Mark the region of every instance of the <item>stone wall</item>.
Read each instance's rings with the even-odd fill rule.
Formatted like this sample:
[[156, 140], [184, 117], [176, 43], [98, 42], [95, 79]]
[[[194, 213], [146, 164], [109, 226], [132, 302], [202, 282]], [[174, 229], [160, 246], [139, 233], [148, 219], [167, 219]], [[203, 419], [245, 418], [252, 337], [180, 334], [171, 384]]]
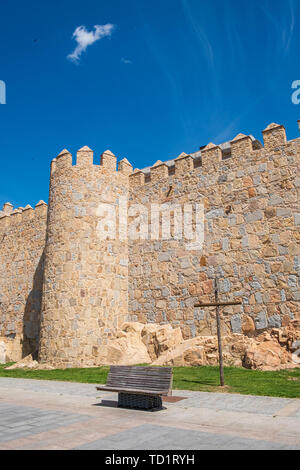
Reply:
[[240, 134], [231, 143], [230, 154], [222, 152], [220, 147], [210, 144], [201, 151], [201, 166], [190, 156], [183, 154], [175, 161], [175, 172], [159, 161], [150, 170], [150, 178], [145, 179], [144, 172], [136, 171], [131, 177], [131, 199], [150, 207], [151, 203], [168, 204], [203, 203], [205, 208], [205, 240], [202, 252], [186, 250], [186, 240], [146, 240], [131, 242], [129, 250], [129, 320], [142, 322], [169, 323], [174, 327], [180, 326], [185, 338], [201, 335], [216, 334], [215, 314], [214, 309], [194, 308], [194, 303], [213, 301], [213, 282], [217, 277], [222, 301], [242, 299], [243, 306], [225, 307], [222, 328], [224, 334], [243, 332], [257, 334], [267, 328], [285, 326], [295, 317], [300, 317], [300, 196], [300, 138], [287, 143], [284, 127], [272, 124], [263, 132], [264, 144], [262, 148], [253, 138]]
[[47, 213], [47, 205], [41, 200], [34, 209], [28, 206], [14, 210], [10, 204], [6, 204], [0, 214], [0, 348], [1, 356], [0, 361], [15, 361], [37, 349], [39, 342], [39, 329], [42, 289], [43, 271], [43, 255], [45, 244]]
[[[51, 163], [49, 209], [42, 201], [33, 209], [29, 206], [12, 211], [11, 204], [4, 205], [0, 220], [0, 360], [16, 360], [39, 348], [39, 361], [61, 367], [99, 364], [108, 340], [116, 335], [124, 321], [158, 324], [170, 324], [174, 329], [180, 326], [184, 339], [217, 334], [214, 309], [194, 307], [195, 303], [213, 301], [214, 279], [218, 280], [221, 301], [241, 299], [242, 304], [223, 308], [222, 331], [228, 336], [238, 333], [255, 336], [267, 329], [285, 327], [292, 321], [300, 321], [300, 139], [287, 142], [284, 126], [272, 124], [263, 132], [264, 146], [252, 137], [240, 134], [231, 142], [218, 146], [210, 144], [193, 155], [182, 154], [172, 162], [159, 161], [149, 169], [131, 171], [132, 167], [126, 159], [121, 160], [116, 171], [116, 157], [109, 151], [102, 153], [101, 164], [94, 164], [92, 151], [86, 146], [78, 151], [75, 166], [69, 152], [64, 150]], [[127, 241], [126, 228], [119, 216], [121, 210], [127, 221], [127, 199], [129, 203], [128, 225], [134, 221], [137, 233], [144, 226], [151, 227], [150, 209], [159, 205], [175, 205], [181, 214], [184, 204], [204, 204], [204, 244], [201, 250], [186, 246], [191, 242], [185, 238], [151, 237], [133, 240], [131, 235]], [[137, 218], [136, 204], [149, 211]], [[102, 204], [113, 209], [113, 218], [107, 217]], [[171, 234], [176, 224], [171, 216]], [[103, 226], [107, 232], [103, 238]]]

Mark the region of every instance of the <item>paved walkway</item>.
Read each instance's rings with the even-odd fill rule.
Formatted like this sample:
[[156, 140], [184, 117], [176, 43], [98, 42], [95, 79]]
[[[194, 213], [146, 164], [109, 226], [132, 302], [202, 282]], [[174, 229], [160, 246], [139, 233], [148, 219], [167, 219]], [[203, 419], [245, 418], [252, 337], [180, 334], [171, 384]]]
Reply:
[[61, 382], [20, 379], [0, 378], [0, 449], [103, 449], [108, 450], [135, 449], [158, 450], [233, 449], [300, 449], [300, 400], [239, 395], [207, 393], [184, 391], [173, 391], [173, 395], [187, 398], [175, 403], [165, 403], [165, 410], [157, 412], [136, 411], [116, 408], [117, 394], [96, 391], [95, 385]]

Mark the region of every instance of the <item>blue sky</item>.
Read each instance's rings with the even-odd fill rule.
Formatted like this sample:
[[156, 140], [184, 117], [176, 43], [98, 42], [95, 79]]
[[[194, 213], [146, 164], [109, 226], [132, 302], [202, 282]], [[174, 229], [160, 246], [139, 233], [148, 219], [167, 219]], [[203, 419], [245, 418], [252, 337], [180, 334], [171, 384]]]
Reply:
[[[212, 141], [217, 144], [233, 138], [241, 131], [261, 139], [261, 130], [274, 121], [285, 125], [289, 140], [298, 137], [297, 121], [300, 117], [300, 107], [291, 103], [291, 83], [300, 78], [299, 62], [300, 40], [300, 2], [296, 0], [142, 0], [29, 1], [3, 1], [0, 14], [0, 80], [6, 81], [7, 103], [0, 106], [1, 165], [0, 178], [0, 207], [8, 200], [16, 206], [34, 205], [41, 199], [48, 200], [49, 162], [65, 147], [74, 155], [85, 144], [94, 150], [97, 160], [104, 150], [110, 149], [120, 158], [127, 157], [134, 167], [142, 168], [157, 161], [175, 157], [183, 151], [189, 153]], [[94, 43], [80, 49], [77, 61], [69, 57], [79, 45], [72, 33], [81, 25], [98, 37]], [[95, 26], [114, 25], [110, 28], [95, 30]], [[88, 37], [81, 33], [80, 41]]]

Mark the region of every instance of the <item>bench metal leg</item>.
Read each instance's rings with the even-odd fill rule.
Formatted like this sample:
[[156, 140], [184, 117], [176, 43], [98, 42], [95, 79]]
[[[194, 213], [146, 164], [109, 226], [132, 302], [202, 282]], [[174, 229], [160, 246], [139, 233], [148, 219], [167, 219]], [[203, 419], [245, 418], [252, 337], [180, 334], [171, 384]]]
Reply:
[[152, 411], [157, 410], [162, 410], [162, 396], [153, 396], [149, 395], [135, 394], [120, 392], [118, 395], [118, 407], [125, 408], [135, 409], [152, 410]]

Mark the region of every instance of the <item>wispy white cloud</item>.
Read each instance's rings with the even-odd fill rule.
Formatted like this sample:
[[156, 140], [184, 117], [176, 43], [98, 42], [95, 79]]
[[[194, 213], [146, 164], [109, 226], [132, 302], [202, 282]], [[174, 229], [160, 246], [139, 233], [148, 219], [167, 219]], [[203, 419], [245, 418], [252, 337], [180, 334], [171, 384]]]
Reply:
[[88, 31], [84, 25], [82, 25], [76, 28], [72, 36], [77, 43], [77, 45], [73, 52], [66, 57], [74, 63], [78, 63], [80, 59], [82, 53], [86, 51], [87, 47], [91, 45], [97, 41], [105, 37], [110, 37], [112, 33], [116, 26], [112, 24], [107, 24], [103, 25], [94, 25], [94, 31]]
[[214, 68], [214, 53], [212, 45], [208, 38], [204, 29], [200, 25], [197, 21], [193, 12], [187, 0], [181, 0], [183, 11], [186, 18], [190, 25], [192, 30], [200, 45], [206, 57], [208, 62], [212, 69]]
[[213, 142], [218, 144], [229, 140], [235, 137], [234, 132], [238, 134], [239, 132], [241, 120], [242, 122], [258, 105], [263, 99], [265, 95], [261, 95], [252, 100], [250, 104], [245, 107], [242, 112], [237, 115], [233, 121], [231, 117], [231, 122], [224, 128], [223, 128], [221, 132], [213, 136], [212, 141]]
[[286, 55], [289, 51], [293, 36], [295, 28], [295, 7], [294, 0], [290, 0], [282, 4], [282, 8], [280, 16], [273, 13], [273, 4], [259, 4], [259, 6], [262, 10], [272, 25], [277, 33], [277, 45], [278, 49]]
[[283, 42], [285, 53], [287, 53], [290, 47], [291, 42], [294, 31], [295, 25], [295, 13], [294, 4], [293, 0], [291, 0], [289, 1], [290, 13], [290, 20], [289, 25], [287, 29], [287, 33], [283, 35]]
[[122, 57], [121, 60], [122, 63], [127, 64], [131, 64], [134, 62], [132, 60], [128, 59]]

